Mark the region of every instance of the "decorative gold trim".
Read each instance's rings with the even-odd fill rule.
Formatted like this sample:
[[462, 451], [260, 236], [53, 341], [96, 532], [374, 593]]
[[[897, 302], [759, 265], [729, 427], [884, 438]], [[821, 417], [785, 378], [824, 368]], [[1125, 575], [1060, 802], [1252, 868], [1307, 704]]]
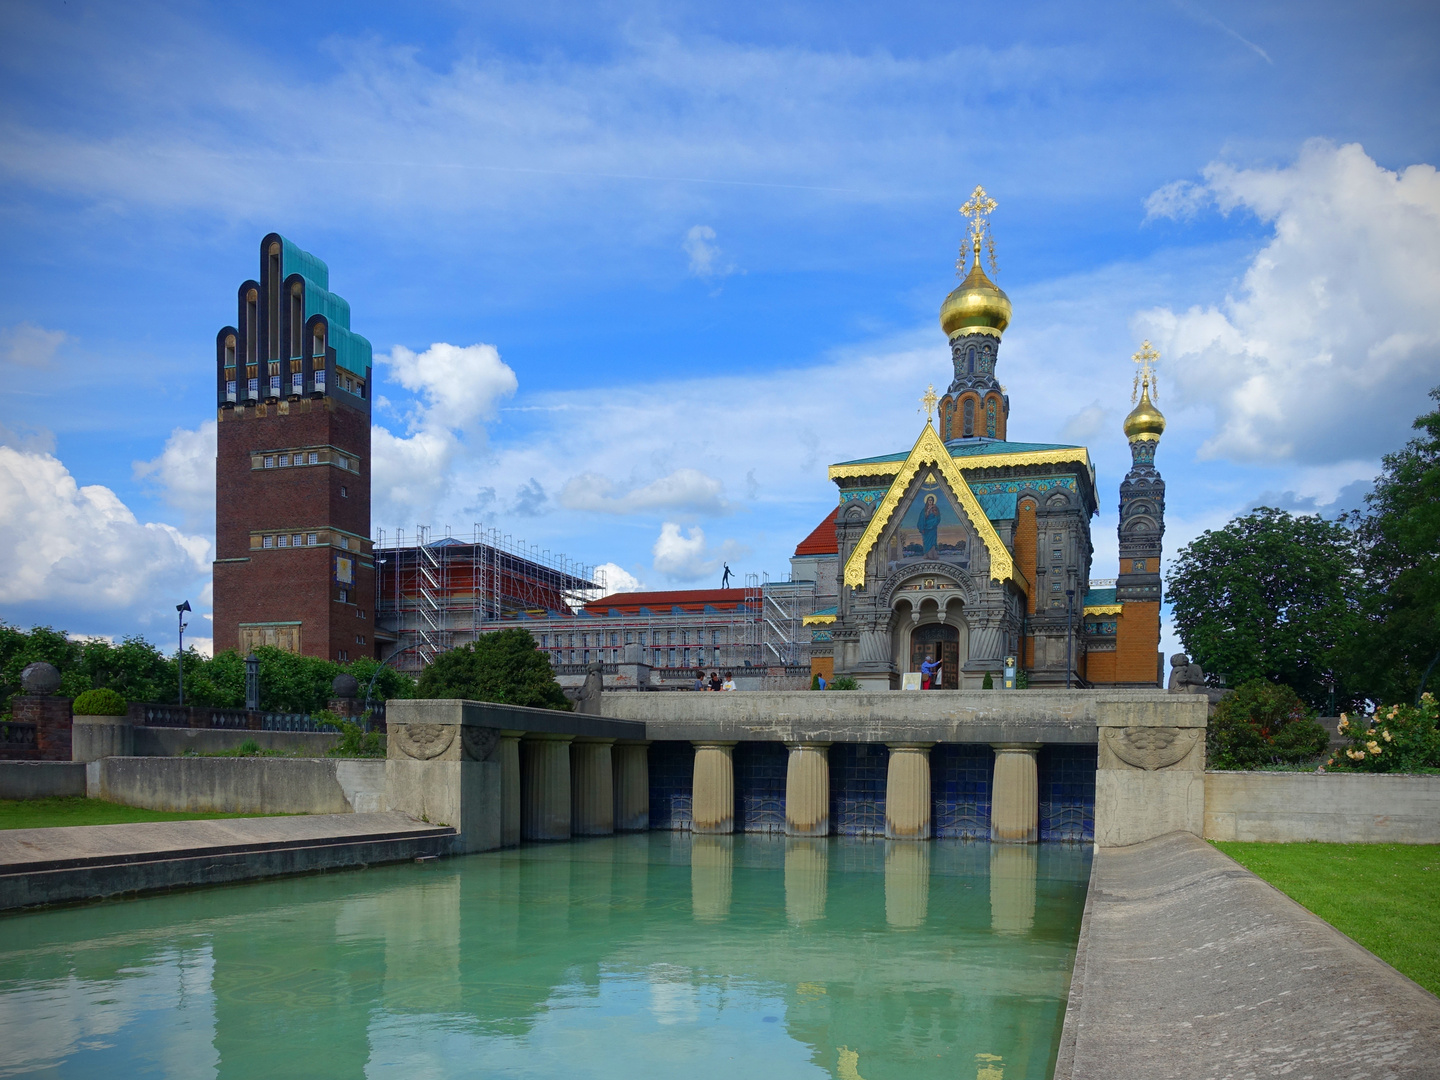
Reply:
[[1122, 612], [1122, 604], [1117, 603], [1115, 604], [1106, 604], [1088, 605], [1083, 608], [1083, 615], [1120, 615]]
[[952, 342], [957, 338], [974, 334], [982, 334], [992, 336], [998, 340], [1002, 338], [1002, 332], [994, 327], [977, 325], [960, 327], [948, 336], [948, 340]]
[[[1094, 470], [1085, 447], [1076, 447], [1053, 450], [1026, 451], [992, 455], [980, 455], [952, 458], [946, 450], [946, 458], [962, 471], [1023, 465], [1056, 464], [1075, 462], [1084, 464], [1093, 477]], [[907, 462], [877, 462], [858, 464], [842, 464], [830, 466], [828, 472], [829, 480], [874, 476], [896, 476], [907, 466]]]
[[900, 465], [887, 493], [845, 565], [843, 582], [850, 587], [863, 586], [865, 579], [865, 562], [896, 509], [903, 493], [910, 481], [922, 468], [931, 467], [938, 470], [960, 502], [989, 553], [991, 578], [1001, 581], [1016, 580], [1029, 593], [1029, 583], [1015, 568], [1013, 559], [980, 506], [957, 464], [932, 426], [927, 422], [905, 462]]
[[837, 616], [833, 614], [823, 614], [819, 615], [811, 615], [803, 617], [802, 622], [802, 626], [826, 625], [831, 624], [837, 621]]

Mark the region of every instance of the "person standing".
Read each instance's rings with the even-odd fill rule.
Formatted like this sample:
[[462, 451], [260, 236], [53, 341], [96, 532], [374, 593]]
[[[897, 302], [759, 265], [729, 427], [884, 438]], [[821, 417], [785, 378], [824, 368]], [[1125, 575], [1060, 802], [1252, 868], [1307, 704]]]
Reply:
[[936, 678], [936, 673], [940, 666], [939, 662], [931, 656], [927, 655], [920, 665], [920, 672], [922, 676], [922, 689], [932, 689]]
[[736, 690], [733, 673], [727, 671], [721, 689], [724, 691], [732, 691]]
[[703, 670], [696, 669], [695, 676], [692, 686], [692, 690], [698, 691], [702, 691], [706, 690], [705, 674]]

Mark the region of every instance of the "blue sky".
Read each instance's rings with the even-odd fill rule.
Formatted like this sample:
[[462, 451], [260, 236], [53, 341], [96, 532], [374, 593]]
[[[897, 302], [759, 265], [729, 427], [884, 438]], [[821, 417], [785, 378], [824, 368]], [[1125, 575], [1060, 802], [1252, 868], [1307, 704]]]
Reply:
[[1162, 352], [1160, 403], [1171, 422], [1157, 461], [1169, 483], [1167, 551], [1261, 501], [1313, 510], [1353, 503], [1440, 378], [1440, 216], [1437, 17], [1430, 5], [1034, 4], [987, 10], [952, 4], [562, 5], [6, 5], [0, 16], [0, 222], [7, 244], [0, 312], [0, 618], [171, 641], [174, 603], [186, 597], [206, 611], [213, 525], [213, 341], [269, 230], [319, 255], [378, 353], [375, 526], [467, 531], [478, 521], [611, 571], [611, 582], [684, 587], [718, 580], [718, 564], [784, 578], [791, 549], [833, 503], [828, 462], [907, 448], [918, 432], [917, 397], [951, 377], [937, 307], [954, 282], [960, 204], [978, 182], [995, 197], [1001, 283], [1015, 304], [997, 372], [1012, 396], [1011, 438], [1089, 444], [1100, 474], [1094, 576], [1114, 576], [1116, 489], [1129, 460], [1118, 424], [1129, 406], [1133, 350], [1148, 335]]

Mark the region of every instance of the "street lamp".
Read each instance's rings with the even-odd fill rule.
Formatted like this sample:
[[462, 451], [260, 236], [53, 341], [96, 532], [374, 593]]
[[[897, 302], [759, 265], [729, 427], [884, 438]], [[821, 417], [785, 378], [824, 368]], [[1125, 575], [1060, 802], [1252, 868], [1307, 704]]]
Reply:
[[192, 610], [188, 600], [176, 605], [178, 629], [177, 664], [179, 705], [183, 706], [184, 702], [183, 695], [183, 634], [186, 627], [185, 615]]
[[1067, 690], [1071, 688], [1071, 675], [1073, 666], [1072, 655], [1072, 640], [1073, 601], [1075, 594], [1075, 590], [1067, 589], [1065, 594], [1067, 598], [1067, 655], [1066, 686]]

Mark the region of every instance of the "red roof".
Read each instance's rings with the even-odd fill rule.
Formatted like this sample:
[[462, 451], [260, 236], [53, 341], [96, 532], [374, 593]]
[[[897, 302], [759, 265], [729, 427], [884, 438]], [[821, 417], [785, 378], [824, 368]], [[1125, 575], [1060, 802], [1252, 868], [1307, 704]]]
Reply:
[[838, 554], [838, 544], [835, 527], [839, 508], [838, 504], [807, 537], [803, 539], [794, 551], [795, 556]]
[[583, 607], [593, 615], [605, 616], [612, 607], [624, 614], [638, 614], [638, 609], [643, 606], [657, 613], [669, 613], [672, 606], [679, 605], [685, 610], [701, 612], [707, 604], [723, 610], [734, 610], [736, 606], [745, 602], [747, 590], [735, 588], [616, 593], [588, 602]]

